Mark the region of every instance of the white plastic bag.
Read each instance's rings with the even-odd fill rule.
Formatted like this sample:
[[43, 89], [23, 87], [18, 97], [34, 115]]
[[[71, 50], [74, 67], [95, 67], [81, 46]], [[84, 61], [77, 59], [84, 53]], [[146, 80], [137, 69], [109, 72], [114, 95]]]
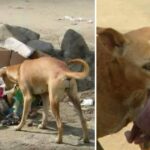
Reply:
[[0, 47], [7, 48], [5, 49], [12, 50], [18, 53], [22, 56], [26, 58], [27, 58], [32, 55], [32, 54], [34, 51], [34, 49], [30, 47], [16, 39], [12, 37], [8, 38], [4, 41], [0, 42]]

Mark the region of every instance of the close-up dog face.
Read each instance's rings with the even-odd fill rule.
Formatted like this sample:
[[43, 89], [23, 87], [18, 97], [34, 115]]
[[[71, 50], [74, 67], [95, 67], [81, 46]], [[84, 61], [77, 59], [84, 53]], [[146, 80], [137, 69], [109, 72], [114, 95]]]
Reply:
[[[97, 91], [99, 91], [97, 95], [97, 133], [98, 137], [104, 136], [118, 131], [125, 126], [131, 121], [133, 121], [137, 119], [144, 106], [146, 101], [148, 101], [149, 97], [147, 93], [149, 93], [150, 81], [150, 73], [148, 69], [149, 60], [150, 52], [147, 53], [149, 46], [145, 38], [140, 39], [138, 36], [132, 36], [135, 34], [139, 34], [139, 30], [135, 31], [135, 33], [130, 33], [123, 34], [113, 29], [109, 28], [97, 28], [97, 59], [98, 57], [97, 64], [97, 72], [99, 75], [97, 82]], [[141, 120], [143, 119], [143, 115], [140, 119]], [[141, 34], [143, 33], [143, 29]]]
[[125, 150], [149, 150], [150, 148], [150, 104], [149, 99], [150, 101], [150, 46], [149, 42], [150, 38], [149, 9], [148, 7], [150, 3], [146, 0], [140, 1], [128, 1], [114, 0], [112, 3], [108, 0], [97, 1], [97, 73], [98, 74], [97, 83], [97, 137], [100, 144], [97, 145], [97, 150], [116, 150], [120, 149]]

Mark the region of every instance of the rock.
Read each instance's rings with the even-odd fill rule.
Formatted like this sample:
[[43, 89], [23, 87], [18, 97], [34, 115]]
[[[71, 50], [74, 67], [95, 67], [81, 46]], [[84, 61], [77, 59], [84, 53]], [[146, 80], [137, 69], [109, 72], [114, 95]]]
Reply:
[[82, 36], [82, 35], [71, 29], [67, 30], [62, 41], [61, 48], [62, 52], [62, 56], [66, 59], [71, 58], [85, 58], [87, 53], [89, 52], [89, 49], [83, 37]]
[[90, 71], [89, 75], [93, 81], [94, 83], [95, 71], [95, 53], [91, 51], [86, 55], [85, 61], [86, 59], [86, 61], [89, 65], [90, 69]]
[[[82, 91], [87, 90], [93, 88], [94, 88], [94, 79], [95, 63], [94, 63], [95, 61], [94, 56], [95, 58], [94, 52], [90, 51], [82, 35], [71, 29], [67, 30], [62, 41], [61, 48], [61, 55], [63, 58], [65, 60], [77, 58], [81, 58], [85, 60], [89, 65], [90, 69], [89, 77], [86, 78], [82, 80], [77, 80], [78, 87], [79, 91]], [[71, 70], [76, 71], [82, 71], [82, 67], [79, 65], [72, 65], [70, 66]]]
[[28, 42], [27, 45], [32, 48], [36, 50], [39, 50], [50, 55], [54, 56], [55, 54], [54, 48], [52, 44], [44, 41], [38, 40], [32, 40]]
[[[89, 64], [90, 70], [89, 76], [84, 79], [80, 80], [77, 80], [78, 89], [79, 91], [83, 91], [88, 90], [94, 88], [94, 79], [95, 75], [94, 72], [95, 68], [95, 64], [93, 59], [94, 55], [92, 57], [92, 54], [90, 58], [89, 56], [86, 61], [86, 58], [85, 61]], [[82, 65], [72, 64], [70, 65], [69, 66], [70, 70], [74, 71], [78, 71], [78, 72], [82, 71]]]
[[86, 78], [81, 80], [77, 80], [78, 89], [79, 91], [83, 91], [91, 89], [95, 88], [94, 87], [94, 82], [95, 81], [91, 80], [90, 76], [89, 78]]
[[13, 26], [6, 24], [0, 24], [0, 40], [4, 41], [5, 40], [9, 37], [13, 37], [24, 43], [26, 43], [31, 40], [36, 40], [40, 38], [40, 35], [26, 28], [21, 27], [17, 26]]
[[78, 88], [83, 91], [86, 90], [91, 89], [95, 87], [95, 56], [94, 52], [90, 51], [91, 52], [87, 53], [85, 60], [89, 65], [90, 69], [89, 76], [83, 80], [79, 81], [78, 82]]

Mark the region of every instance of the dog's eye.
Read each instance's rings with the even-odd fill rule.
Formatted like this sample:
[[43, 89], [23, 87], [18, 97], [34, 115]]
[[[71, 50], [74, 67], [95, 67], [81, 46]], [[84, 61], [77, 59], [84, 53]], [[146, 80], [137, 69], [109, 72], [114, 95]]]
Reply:
[[150, 70], [150, 63], [148, 63], [144, 65], [141, 67], [146, 70]]

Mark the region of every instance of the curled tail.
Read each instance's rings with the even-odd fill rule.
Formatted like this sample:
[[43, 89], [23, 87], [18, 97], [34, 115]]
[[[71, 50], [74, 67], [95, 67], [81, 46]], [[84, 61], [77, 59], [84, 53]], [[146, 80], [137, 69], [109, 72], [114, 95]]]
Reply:
[[79, 64], [83, 65], [84, 68], [82, 72], [74, 72], [70, 71], [66, 72], [66, 76], [69, 77], [77, 79], [82, 79], [88, 76], [89, 72], [89, 66], [84, 60], [80, 59], [74, 59], [69, 61], [68, 60], [67, 64]]

